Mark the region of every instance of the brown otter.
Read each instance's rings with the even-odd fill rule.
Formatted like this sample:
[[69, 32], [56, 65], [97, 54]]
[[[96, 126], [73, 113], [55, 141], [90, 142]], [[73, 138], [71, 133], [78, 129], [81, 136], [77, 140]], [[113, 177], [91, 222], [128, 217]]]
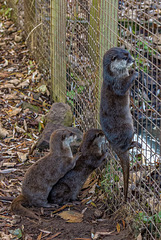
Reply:
[[100, 116], [100, 121], [102, 129], [107, 139], [116, 153], [120, 159], [121, 165], [123, 170], [124, 184], [124, 192], [125, 200], [127, 200], [128, 187], [129, 171], [129, 154], [128, 150], [134, 147], [142, 147], [136, 142], [132, 141], [134, 133], [133, 122], [130, 110], [129, 89], [134, 81], [138, 75], [134, 70], [129, 71], [129, 69], [133, 64], [134, 61], [129, 52], [121, 48], [115, 47], [109, 50], [104, 54], [103, 61], [103, 81], [101, 93]]
[[27, 171], [24, 178], [22, 185], [22, 193], [18, 197], [14, 199], [11, 205], [11, 210], [17, 214], [18, 214], [34, 218], [39, 218], [33, 212], [27, 209], [21, 205], [26, 205], [42, 207], [51, 207], [52, 205], [48, 203], [47, 198], [51, 190], [53, 185], [71, 169], [75, 166], [75, 163], [77, 159], [73, 157], [70, 146], [70, 143], [76, 139], [76, 135], [72, 132], [68, 130], [61, 129], [53, 132], [50, 138], [50, 150], [49, 154], [43, 157], [33, 164]]
[[65, 176], [58, 181], [53, 187], [49, 195], [48, 200], [49, 202], [57, 204], [63, 204], [65, 203], [76, 199], [83, 185], [87, 178], [92, 172], [94, 170], [98, 167], [99, 167], [102, 162], [106, 158], [107, 154], [106, 150], [103, 147], [103, 143], [105, 143], [105, 137], [102, 131], [103, 130], [94, 129], [90, 129], [84, 134], [82, 142], [80, 146], [78, 154], [80, 154], [76, 163], [75, 167], [65, 174]]

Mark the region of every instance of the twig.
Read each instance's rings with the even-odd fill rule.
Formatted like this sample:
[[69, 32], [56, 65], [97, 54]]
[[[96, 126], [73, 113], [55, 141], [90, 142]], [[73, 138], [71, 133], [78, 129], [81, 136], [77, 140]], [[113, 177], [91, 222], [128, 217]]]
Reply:
[[39, 27], [39, 26], [43, 24], [41, 23], [40, 23], [32, 29], [28, 35], [26, 39], [26, 43], [29, 37], [35, 29]]

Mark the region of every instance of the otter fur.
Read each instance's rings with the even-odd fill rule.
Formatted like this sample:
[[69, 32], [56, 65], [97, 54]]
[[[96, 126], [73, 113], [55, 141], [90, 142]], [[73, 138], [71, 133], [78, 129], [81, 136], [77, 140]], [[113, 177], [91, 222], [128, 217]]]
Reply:
[[65, 174], [65, 176], [58, 181], [53, 187], [50, 193], [48, 198], [49, 202], [57, 204], [63, 204], [77, 199], [77, 197], [84, 183], [88, 177], [96, 168], [100, 166], [103, 161], [106, 157], [107, 153], [103, 146], [105, 142], [105, 136], [102, 131], [103, 130], [94, 129], [90, 129], [84, 134], [83, 139], [80, 146], [78, 154], [79, 156], [77, 161], [75, 167]]
[[33, 212], [23, 206], [25, 206], [50, 207], [53, 205], [49, 204], [47, 199], [50, 191], [51, 191], [53, 185], [55, 185], [60, 178], [61, 178], [70, 170], [75, 166], [76, 158], [73, 158], [72, 151], [71, 153], [70, 143], [76, 139], [76, 135], [72, 132], [68, 130], [57, 130], [53, 132], [50, 138], [50, 150], [49, 154], [43, 157], [33, 164], [27, 171], [24, 178], [22, 185], [22, 193], [18, 197], [14, 199], [11, 205], [11, 210], [17, 214], [34, 218], [39, 218]]
[[134, 133], [133, 122], [131, 113], [130, 108], [129, 89], [138, 75], [134, 70], [129, 70], [132, 65], [133, 65], [134, 61], [129, 52], [121, 48], [115, 47], [109, 50], [104, 54], [103, 61], [103, 82], [101, 92], [100, 115], [100, 121], [102, 129], [106, 137], [113, 149], [119, 157], [121, 165], [123, 170], [124, 186], [124, 190], [125, 202], [127, 199], [128, 190], [129, 172], [129, 154], [128, 150], [134, 147], [142, 147], [136, 142], [132, 141]]

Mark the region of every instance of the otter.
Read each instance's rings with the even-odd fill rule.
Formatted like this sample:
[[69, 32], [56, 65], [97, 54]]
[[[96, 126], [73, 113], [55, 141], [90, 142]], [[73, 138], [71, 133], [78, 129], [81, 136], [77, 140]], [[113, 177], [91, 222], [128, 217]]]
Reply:
[[47, 200], [49, 193], [51, 190], [53, 185], [55, 185], [57, 181], [61, 178], [71, 169], [75, 166], [76, 158], [73, 158], [72, 152], [70, 146], [71, 143], [76, 139], [76, 135], [72, 132], [64, 129], [60, 129], [53, 132], [50, 138], [50, 150], [49, 154], [41, 158], [30, 167], [27, 171], [24, 177], [22, 185], [22, 192], [19, 196], [14, 199], [11, 205], [11, 210], [17, 214], [30, 217], [39, 219], [38, 216], [28, 209], [23, 206], [28, 206], [46, 207], [53, 207]]
[[77, 199], [77, 197], [83, 185], [87, 178], [96, 168], [100, 166], [103, 161], [107, 156], [107, 153], [105, 147], [103, 146], [105, 142], [105, 136], [102, 130], [94, 129], [90, 129], [83, 135], [83, 139], [80, 146], [78, 153], [79, 156], [77, 161], [75, 167], [65, 174], [64, 177], [59, 180], [53, 187], [49, 195], [48, 200], [51, 203], [58, 204], [60, 205]]
[[104, 54], [103, 61], [103, 80], [101, 92], [100, 115], [100, 123], [103, 131], [107, 139], [115, 152], [119, 158], [123, 171], [124, 187], [124, 191], [125, 201], [127, 201], [128, 188], [129, 174], [129, 149], [136, 147], [140, 148], [141, 146], [138, 142], [132, 141], [134, 133], [133, 121], [130, 109], [129, 89], [138, 75], [138, 73], [130, 69], [134, 62], [134, 60], [128, 51], [118, 47], [114, 47], [109, 50]]

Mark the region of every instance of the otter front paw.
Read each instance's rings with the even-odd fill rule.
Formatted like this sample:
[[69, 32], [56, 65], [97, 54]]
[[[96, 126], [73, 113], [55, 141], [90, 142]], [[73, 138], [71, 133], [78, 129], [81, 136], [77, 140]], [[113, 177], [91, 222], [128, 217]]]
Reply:
[[138, 142], [134, 141], [131, 143], [131, 148], [135, 148], [134, 147], [138, 148], [142, 148], [142, 144]]
[[131, 76], [134, 81], [138, 76], [139, 75], [137, 71], [136, 73], [136, 71], [132, 69], [132, 70], [129, 71], [129, 75]]

